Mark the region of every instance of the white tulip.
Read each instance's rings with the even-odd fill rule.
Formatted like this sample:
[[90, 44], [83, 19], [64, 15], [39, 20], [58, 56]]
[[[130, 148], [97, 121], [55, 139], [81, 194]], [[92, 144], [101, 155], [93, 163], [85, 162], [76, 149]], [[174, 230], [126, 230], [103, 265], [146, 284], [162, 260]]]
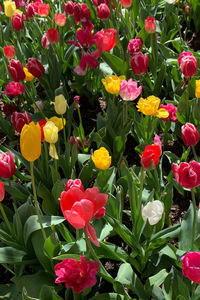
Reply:
[[175, 4], [176, 2], [176, 0], [166, 0], [164, 1], [170, 4]]
[[148, 218], [150, 225], [154, 225], [158, 223], [161, 220], [163, 212], [164, 212], [164, 207], [163, 203], [158, 200], [155, 200], [151, 202], [146, 203], [148, 204], [142, 208], [142, 217], [145, 222], [146, 222]]

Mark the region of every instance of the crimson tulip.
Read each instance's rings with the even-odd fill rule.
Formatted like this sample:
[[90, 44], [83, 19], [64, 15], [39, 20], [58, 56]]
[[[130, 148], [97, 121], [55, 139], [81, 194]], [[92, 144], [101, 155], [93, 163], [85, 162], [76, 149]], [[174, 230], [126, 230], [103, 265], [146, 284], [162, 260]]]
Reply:
[[79, 188], [80, 190], [84, 192], [84, 188], [82, 183], [80, 179], [74, 179], [76, 180], [69, 179], [66, 184], [65, 189], [65, 191], [68, 191], [70, 188], [75, 187]]
[[48, 28], [47, 34], [47, 38], [50, 44], [51, 43], [57, 43], [59, 40], [59, 34], [58, 29], [50, 28], [49, 30]]
[[0, 202], [3, 201], [3, 200], [5, 196], [5, 190], [4, 185], [0, 180]]
[[67, 15], [73, 15], [74, 11], [74, 9], [75, 3], [71, 1], [66, 1], [68, 2], [64, 4], [65, 11]]
[[3, 111], [6, 116], [8, 116], [12, 115], [12, 113], [18, 110], [17, 106], [14, 104], [10, 104], [10, 105], [6, 103], [4, 103], [3, 107]]
[[172, 164], [172, 168], [174, 175], [175, 178], [178, 183], [179, 184], [184, 187], [190, 189], [192, 189], [200, 185], [200, 163], [197, 162], [193, 160], [188, 163], [184, 162], [180, 163], [180, 165], [174, 163]]
[[187, 123], [181, 127], [181, 131], [182, 137], [183, 140], [185, 145], [190, 146], [195, 146], [199, 141], [199, 133], [197, 129], [194, 124], [189, 123]]
[[29, 58], [26, 67], [31, 74], [36, 77], [39, 78], [43, 75], [45, 71], [43, 65], [35, 58]]
[[29, 4], [25, 6], [25, 15], [27, 19], [33, 18], [35, 14], [35, 10], [33, 5], [31, 4]]
[[41, 43], [43, 47], [43, 48], [48, 49], [50, 44], [48, 38], [47, 37], [47, 33], [45, 32], [42, 37]]
[[182, 264], [182, 272], [185, 277], [187, 277], [194, 282], [200, 284], [200, 252], [188, 252], [181, 258]]
[[159, 158], [161, 154], [161, 147], [159, 145], [155, 144], [151, 145], [149, 145], [147, 146], [142, 154], [141, 159], [141, 163], [145, 169], [151, 168], [155, 168], [157, 165], [159, 161]]
[[108, 19], [110, 16], [110, 10], [107, 4], [103, 3], [101, 4], [97, 7], [97, 9], [98, 17], [102, 20]]
[[25, 91], [25, 87], [18, 82], [12, 81], [11, 82], [10, 81], [6, 87], [6, 90], [4, 91], [2, 91], [2, 93], [8, 96], [15, 96], [20, 95]]
[[14, 128], [17, 132], [21, 133], [21, 131], [23, 127], [25, 124], [29, 124], [31, 121], [31, 120], [30, 116], [28, 112], [23, 113], [17, 112], [13, 112], [11, 119], [12, 125], [13, 123]]
[[130, 60], [132, 69], [135, 74], [137, 75], [141, 75], [146, 73], [148, 68], [148, 56], [146, 53], [144, 56], [142, 52], [137, 52], [135, 53], [134, 53]]
[[11, 177], [15, 174], [16, 170], [16, 167], [14, 161], [14, 154], [13, 154], [9, 152], [5, 152], [0, 155], [0, 177], [6, 178], [10, 178]]
[[15, 57], [15, 51], [13, 46], [11, 45], [7, 46], [5, 46], [4, 49], [4, 54], [7, 58], [11, 59]]
[[136, 39], [131, 39], [129, 42], [128, 46], [127, 50], [128, 49], [130, 57], [131, 56], [133, 56], [135, 52], [137, 52], [141, 50], [143, 43], [143, 42], [142, 38], [134, 38]]
[[186, 79], [191, 77], [195, 75], [197, 70], [198, 65], [196, 60], [192, 52], [182, 52], [178, 59], [178, 63], [180, 66], [183, 74]]
[[14, 30], [19, 31], [23, 29], [24, 27], [23, 14], [16, 12], [13, 17], [12, 20], [12, 26]]
[[20, 61], [12, 59], [12, 61], [11, 59], [8, 66], [8, 70], [13, 80], [17, 82], [22, 81], [25, 79], [25, 74], [23, 68], [23, 67]]

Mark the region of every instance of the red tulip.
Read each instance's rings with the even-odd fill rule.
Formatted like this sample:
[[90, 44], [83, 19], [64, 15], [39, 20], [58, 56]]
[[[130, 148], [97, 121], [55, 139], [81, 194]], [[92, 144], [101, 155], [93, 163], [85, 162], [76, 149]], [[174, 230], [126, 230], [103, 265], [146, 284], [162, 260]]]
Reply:
[[55, 265], [55, 272], [57, 277], [55, 283], [63, 283], [64, 281], [66, 289], [67, 288], [71, 288], [75, 293], [80, 293], [88, 287], [94, 286], [96, 283], [96, 274], [98, 273], [99, 267], [99, 263], [95, 261], [88, 261], [87, 263], [84, 256], [80, 256], [81, 261], [78, 261], [74, 259], [69, 258], [64, 260], [61, 262]]
[[66, 15], [61, 13], [57, 14], [55, 14], [54, 17], [55, 22], [57, 25], [62, 27], [63, 26], [66, 24]]
[[44, 17], [48, 16], [50, 9], [50, 8], [49, 4], [40, 3], [38, 6], [37, 12], [40, 16]]
[[192, 189], [200, 185], [200, 163], [197, 162], [193, 160], [189, 163], [182, 162], [180, 165], [174, 163], [172, 164], [172, 168], [176, 181], [182, 186], [189, 189]]
[[71, 1], [66, 1], [68, 2], [64, 4], [65, 11], [67, 15], [73, 15], [74, 11], [74, 9], [75, 3]]
[[16, 169], [14, 161], [14, 154], [12, 154], [9, 152], [5, 152], [0, 155], [0, 177], [6, 178], [10, 178], [11, 177], [15, 174], [16, 170]]
[[143, 55], [142, 52], [137, 52], [135, 53], [134, 53], [130, 60], [132, 69], [135, 74], [137, 75], [141, 75], [146, 73], [148, 68], [148, 56], [147, 54]]
[[85, 233], [97, 247], [99, 243], [96, 237], [96, 234], [94, 229], [89, 223], [94, 215], [103, 207], [104, 207], [108, 200], [108, 195], [106, 194], [99, 193], [99, 189], [97, 187], [89, 188], [85, 191], [83, 191], [79, 188], [73, 187], [68, 190], [61, 193], [61, 198], [60, 203], [62, 212], [64, 216], [72, 226], [78, 229], [84, 228]]
[[14, 30], [19, 31], [23, 29], [24, 27], [23, 14], [16, 12], [13, 17], [12, 20], [12, 26]]
[[17, 132], [21, 133], [21, 131], [23, 127], [25, 124], [29, 124], [32, 121], [29, 114], [28, 113], [28, 112], [23, 113], [17, 112], [13, 112], [11, 119], [12, 125], [13, 123], [14, 128]]
[[129, 42], [128, 47], [129, 55], [132, 56], [135, 54], [133, 53], [140, 51], [142, 47], [143, 43], [143, 42], [142, 38], [134, 38], [136, 39], [131, 39]]
[[47, 33], [45, 32], [42, 37], [42, 39], [41, 43], [43, 47], [43, 48], [48, 49], [50, 44], [48, 38], [47, 37]]
[[43, 65], [35, 58], [29, 58], [26, 67], [31, 74], [36, 77], [39, 78], [43, 75], [45, 71]]
[[47, 38], [50, 44], [51, 43], [57, 43], [59, 40], [59, 34], [58, 29], [50, 28], [52, 29], [48, 29], [47, 34]]
[[31, 4], [29, 4], [25, 6], [25, 15], [27, 19], [32, 18], [33, 18], [33, 17], [35, 14], [36, 13], [33, 5]]
[[155, 144], [147, 146], [142, 154], [141, 159], [141, 163], [144, 167], [146, 169], [151, 168], [155, 168], [157, 165], [159, 161], [159, 158], [161, 154], [161, 149], [159, 145], [156, 145]]
[[111, 28], [104, 31], [103, 30], [99, 33], [99, 37], [97, 38], [97, 42], [96, 42], [98, 50], [101, 51], [109, 51], [114, 47], [116, 43], [115, 40], [116, 34], [116, 30], [112, 28]]
[[44, 136], [44, 132], [43, 127], [46, 125], [47, 121], [43, 119], [41, 120], [35, 124], [39, 123], [38, 124], [40, 125], [41, 131], [41, 142], [43, 142], [45, 140]]
[[200, 252], [187, 252], [186, 255], [181, 258], [182, 264], [182, 271], [183, 275], [196, 283], [200, 284]]
[[108, 6], [106, 5], [108, 4], [102, 3], [104, 4], [100, 4], [97, 8], [97, 12], [100, 19], [103, 20], [108, 19], [110, 16], [110, 10]]
[[0, 3], [0, 13], [2, 11], [2, 7]]
[[14, 96], [21, 95], [24, 91], [25, 90], [24, 86], [19, 83], [19, 82], [12, 81], [6, 86], [6, 90], [4, 91], [2, 91], [2, 93], [8, 96]]
[[80, 20], [82, 22], [86, 22], [90, 17], [90, 11], [87, 5], [88, 4], [83, 3], [81, 4], [77, 3], [77, 5], [76, 3], [73, 9], [74, 18], [75, 18], [77, 24]]
[[3, 200], [5, 196], [5, 190], [4, 185], [1, 181], [0, 183], [0, 201], [4, 201]]
[[190, 146], [195, 146], [199, 141], [199, 133], [197, 129], [194, 125], [190, 123], [187, 123], [181, 127], [181, 131], [182, 137], [183, 140], [185, 145]]
[[14, 58], [15, 54], [15, 51], [13, 46], [12, 45], [8, 45], [10, 46], [4, 47], [4, 54], [7, 58], [11, 59]]
[[13, 80], [17, 82], [22, 81], [25, 79], [25, 74], [23, 68], [23, 67], [20, 61], [12, 59], [12, 61], [11, 59], [8, 66], [8, 70]]
[[84, 192], [84, 188], [82, 183], [80, 179], [74, 179], [76, 180], [69, 179], [67, 182], [65, 187], [65, 191], [67, 191], [71, 188], [74, 187], [78, 188], [83, 192]]
[[198, 65], [196, 60], [192, 52], [182, 52], [178, 59], [178, 62], [181, 68], [183, 74], [186, 79], [191, 77], [195, 75], [197, 70]]
[[156, 30], [156, 22], [155, 18], [149, 16], [149, 17], [146, 18], [145, 23], [145, 31], [149, 34], [151, 34], [155, 32]]
[[184, 10], [186, 15], [188, 16], [190, 14], [191, 10], [190, 6], [188, 6], [190, 5], [186, 3], [185, 8]]
[[121, 3], [124, 8], [128, 8], [131, 7], [132, 3], [132, 0], [121, 0]]

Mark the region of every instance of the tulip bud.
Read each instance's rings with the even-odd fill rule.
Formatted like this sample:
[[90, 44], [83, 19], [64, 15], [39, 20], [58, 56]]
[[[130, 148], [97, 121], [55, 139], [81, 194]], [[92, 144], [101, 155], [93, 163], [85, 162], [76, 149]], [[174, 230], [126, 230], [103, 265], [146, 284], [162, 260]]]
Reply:
[[64, 96], [64, 95], [61, 94], [55, 97], [55, 101], [54, 105], [56, 113], [61, 115], [65, 114], [67, 107], [67, 102]]
[[25, 124], [23, 128], [22, 129], [20, 137], [20, 147], [22, 155], [27, 161], [32, 162], [39, 158], [39, 157], [41, 153], [41, 130], [39, 124], [34, 124], [36, 123], [32, 122], [29, 124]]
[[190, 14], [191, 10], [190, 6], [188, 5], [190, 4], [186, 4], [185, 9], [184, 10], [186, 15], [188, 16]]
[[15, 51], [13, 46], [12, 45], [8, 45], [10, 46], [4, 47], [4, 54], [7, 58], [11, 59], [14, 58], [15, 54]]
[[178, 64], [180, 65], [182, 72], [186, 79], [191, 77], [195, 75], [197, 70], [198, 65], [196, 60], [192, 52], [182, 52], [178, 59]]
[[43, 110], [44, 106], [43, 102], [39, 100], [35, 102], [34, 107], [35, 112], [40, 112], [38, 111]]
[[154, 169], [157, 165], [159, 163], [159, 159], [161, 154], [161, 149], [159, 145], [156, 145], [152, 144], [154, 145], [149, 145], [147, 146], [142, 154], [141, 159], [141, 163], [145, 169]]
[[108, 6], [106, 5], [108, 4], [103, 3], [101, 4], [97, 7], [97, 12], [100, 19], [103, 20], [108, 19], [110, 16], [110, 10]]
[[13, 80], [17, 82], [22, 81], [25, 79], [25, 74], [23, 68], [23, 67], [20, 61], [12, 59], [12, 61], [11, 59], [8, 66], [8, 70]]
[[78, 188], [82, 191], [84, 192], [84, 188], [81, 180], [79, 179], [74, 179], [76, 180], [69, 179], [66, 184], [65, 189], [65, 191], [67, 191], [72, 188], [74, 187]]
[[149, 34], [151, 34], [155, 32], [156, 30], [156, 22], [155, 18], [153, 18], [149, 16], [149, 17], [146, 18], [145, 23], [145, 31]]
[[39, 16], [40, 14], [40, 16], [44, 17], [48, 16], [50, 9], [50, 8], [49, 4], [46, 4], [42, 3], [38, 5], [38, 8], [37, 12]]
[[52, 158], [57, 159], [58, 159], [57, 151], [56, 150], [55, 143], [57, 142], [58, 138], [58, 127], [51, 121], [47, 121], [47, 122], [43, 128], [45, 141], [49, 143], [50, 145], [49, 150], [49, 154]]
[[57, 25], [62, 27], [63, 26], [66, 24], [66, 15], [61, 13], [57, 14], [55, 14], [54, 17], [55, 22]]
[[15, 164], [14, 161], [14, 154], [9, 153], [11, 152], [5, 152], [7, 153], [2, 153], [0, 156], [0, 177], [6, 178], [10, 178], [11, 177], [15, 174], [16, 170]]
[[50, 44], [51, 43], [57, 43], [59, 40], [59, 34], [58, 29], [50, 28], [49, 30], [48, 28], [47, 34], [47, 38]]
[[131, 7], [132, 3], [132, 0], [121, 0], [121, 3], [124, 8], [128, 8]]
[[137, 75], [141, 75], [146, 73], [148, 68], [148, 56], [147, 54], [143, 55], [142, 52], [137, 52], [132, 56], [130, 61], [133, 72]]
[[195, 146], [199, 141], [199, 134], [197, 129], [194, 125], [190, 123], [187, 123], [181, 127], [181, 131], [183, 142], [184, 140], [185, 145], [190, 146]]
[[148, 218], [148, 220], [150, 225], [154, 225], [158, 223], [162, 218], [162, 217], [164, 210], [164, 206], [162, 202], [158, 200], [153, 200], [155, 201], [149, 202], [142, 208], [142, 217], [145, 222], [146, 222]]
[[35, 58], [29, 58], [26, 67], [31, 74], [36, 77], [39, 78], [43, 75], [45, 71], [43, 65]]
[[23, 29], [24, 27], [23, 15], [20, 13], [16, 12], [13, 17], [12, 20], [12, 26], [14, 30], [19, 31]]
[[28, 112], [23, 113], [17, 112], [13, 112], [11, 119], [12, 125], [13, 123], [14, 128], [17, 132], [21, 133], [21, 131], [23, 127], [25, 124], [29, 124], [31, 121], [30, 114], [29, 116]]
[[67, 15], [73, 15], [74, 11], [74, 9], [75, 3], [71, 1], [66, 1], [68, 2], [64, 4], [65, 11]]

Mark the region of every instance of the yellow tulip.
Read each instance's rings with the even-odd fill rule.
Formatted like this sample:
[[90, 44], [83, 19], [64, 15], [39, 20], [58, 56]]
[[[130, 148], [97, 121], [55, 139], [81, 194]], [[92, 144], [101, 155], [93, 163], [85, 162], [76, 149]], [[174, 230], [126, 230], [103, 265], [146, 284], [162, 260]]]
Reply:
[[94, 150], [94, 155], [91, 157], [96, 167], [97, 168], [103, 170], [105, 170], [109, 168], [111, 164], [111, 156], [109, 156], [109, 153], [106, 148], [102, 147], [101, 148], [95, 151]]
[[54, 105], [56, 113], [61, 115], [65, 114], [67, 107], [67, 102], [64, 96], [64, 95], [61, 94], [57, 96], [56, 95]]
[[196, 98], [200, 98], [200, 80], [196, 80], [196, 85], [195, 94]]
[[[47, 119], [47, 121], [51, 121], [52, 122], [57, 126], [58, 130], [59, 131], [63, 129], [63, 125], [62, 118], [59, 118], [55, 116], [54, 116], [49, 119]], [[64, 123], [65, 126], [66, 122], [66, 121], [63, 117]]]
[[159, 98], [152, 95], [146, 98], [148, 99], [140, 98], [137, 104], [138, 111], [141, 112], [146, 115], [156, 116], [162, 118], [167, 118], [169, 115], [168, 111], [166, 109], [162, 108], [159, 109], [160, 101], [161, 101]]
[[32, 81], [34, 78], [34, 76], [29, 72], [27, 68], [25, 68], [23, 69], [26, 77], [25, 76], [25, 81]]
[[39, 158], [39, 157], [41, 153], [41, 129], [39, 124], [34, 124], [36, 123], [32, 122], [28, 124], [26, 124], [24, 125], [21, 132], [20, 139], [20, 148], [22, 156], [27, 160], [27, 161], [32, 162]]
[[102, 82], [107, 92], [111, 94], [115, 94], [114, 95], [119, 93], [120, 89], [120, 85], [121, 81], [126, 79], [126, 77], [124, 76], [119, 76], [119, 77], [115, 75], [109, 75], [104, 79], [102, 79]]
[[6, 1], [4, 1], [4, 11], [6, 16], [12, 18], [16, 11], [16, 6], [15, 2], [8, 0]]
[[58, 140], [58, 127], [51, 121], [47, 121], [47, 122], [43, 128], [45, 141], [49, 143], [50, 145], [49, 150], [49, 154], [52, 158], [57, 159], [58, 159], [57, 151], [56, 150], [55, 144]]

